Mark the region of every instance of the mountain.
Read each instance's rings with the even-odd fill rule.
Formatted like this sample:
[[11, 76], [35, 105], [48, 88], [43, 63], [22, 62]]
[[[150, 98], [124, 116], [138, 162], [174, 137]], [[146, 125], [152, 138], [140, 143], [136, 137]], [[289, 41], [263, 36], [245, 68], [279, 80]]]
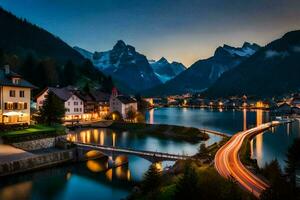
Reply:
[[[110, 75], [118, 82], [122, 82], [129, 86], [132, 90], [139, 91], [151, 88], [161, 83], [162, 82], [158, 79], [145, 56], [137, 52], [133, 46], [125, 44], [122, 40], [119, 40], [114, 46], [112, 50], [107, 51], [103, 52], [95, 52], [92, 56], [91, 60], [95, 66], [99, 68], [103, 72], [108, 75]], [[85, 50], [82, 55], [86, 56], [90, 54], [87, 54]], [[84, 51], [74, 48], [80, 53]]]
[[271, 96], [284, 94], [295, 91], [300, 89], [300, 81], [299, 77], [300, 71], [300, 30], [286, 33], [283, 37], [272, 42], [259, 50], [248, 59], [235, 68], [223, 74], [212, 86], [206, 93], [207, 95], [214, 96], [246, 95]]
[[85, 58], [91, 60], [93, 57], [93, 53], [79, 47], [75, 46], [73, 48]]
[[0, 34], [0, 48], [6, 51], [6, 52], [16, 54], [22, 57], [26, 57], [29, 53], [39, 58], [44, 58], [49, 57], [54, 58], [59, 62], [63, 63], [67, 61], [67, 60], [71, 60], [76, 63], [82, 63], [84, 60], [83, 56], [76, 51], [62, 40], [43, 29], [24, 20], [18, 18], [12, 14], [6, 11], [0, 7], [0, 25], [1, 29]]
[[173, 78], [185, 70], [187, 68], [181, 63], [175, 62], [169, 63], [167, 59], [163, 57], [160, 60], [156, 61], [151, 60], [149, 62], [154, 72], [163, 84], [164, 83]]
[[189, 92], [200, 92], [206, 90], [210, 86], [225, 72], [235, 67], [255, 53], [260, 47], [256, 44], [252, 44], [245, 42], [242, 47], [233, 47], [226, 45], [217, 48], [213, 56], [209, 58], [204, 60], [200, 60], [191, 65], [188, 69], [184, 71], [174, 78], [168, 81], [164, 84], [143, 92], [147, 95], [158, 95], [177, 94]]

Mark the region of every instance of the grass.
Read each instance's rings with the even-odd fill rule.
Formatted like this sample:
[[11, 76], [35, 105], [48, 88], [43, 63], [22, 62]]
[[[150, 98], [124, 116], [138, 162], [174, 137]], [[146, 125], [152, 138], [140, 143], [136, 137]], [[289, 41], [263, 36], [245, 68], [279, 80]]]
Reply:
[[54, 126], [50, 126], [39, 124], [37, 125], [33, 125], [28, 128], [20, 130], [16, 130], [4, 132], [0, 133], [0, 135], [3, 139], [5, 143], [10, 143], [26, 141], [38, 139], [61, 135], [65, 134], [65, 129], [63, 126], [59, 125]]
[[130, 131], [141, 134], [147, 134], [151, 135], [151, 134], [159, 137], [172, 138], [185, 140], [194, 143], [196, 143], [201, 140], [205, 140], [209, 139], [209, 136], [205, 133], [201, 132], [200, 130], [196, 128], [179, 126], [171, 125], [156, 124], [136, 123], [124, 123], [118, 122], [113, 124], [110, 128], [119, 130], [124, 131]]

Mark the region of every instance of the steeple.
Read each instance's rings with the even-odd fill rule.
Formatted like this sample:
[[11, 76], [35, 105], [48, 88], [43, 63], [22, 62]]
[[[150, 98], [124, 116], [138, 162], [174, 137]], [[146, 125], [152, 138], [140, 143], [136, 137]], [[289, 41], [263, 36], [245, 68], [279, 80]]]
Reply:
[[112, 96], [117, 97], [118, 96], [118, 92], [116, 87], [115, 86], [112, 90]]

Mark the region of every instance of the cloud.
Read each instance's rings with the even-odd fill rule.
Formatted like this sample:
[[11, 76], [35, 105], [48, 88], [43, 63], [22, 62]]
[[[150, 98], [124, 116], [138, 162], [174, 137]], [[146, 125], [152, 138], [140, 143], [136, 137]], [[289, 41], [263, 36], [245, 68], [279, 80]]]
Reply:
[[280, 52], [273, 50], [270, 50], [266, 51], [265, 55], [266, 59], [272, 58], [275, 57], [281, 57], [283, 58], [289, 55], [289, 53], [285, 51], [281, 52]]
[[293, 49], [294, 52], [300, 52], [300, 46], [294, 46]]

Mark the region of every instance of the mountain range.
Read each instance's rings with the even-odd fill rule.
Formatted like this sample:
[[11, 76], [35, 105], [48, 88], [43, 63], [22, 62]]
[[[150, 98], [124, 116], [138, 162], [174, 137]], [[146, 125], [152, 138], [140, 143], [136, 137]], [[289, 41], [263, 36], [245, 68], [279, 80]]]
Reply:
[[248, 94], [246, 95], [269, 96], [275, 96], [299, 91], [300, 87], [300, 81], [299, 77], [300, 71], [300, 30], [296, 31], [287, 32], [283, 37], [273, 41], [260, 49], [254, 54], [238, 66], [233, 69], [226, 72], [205, 92], [206, 95], [215, 97]]
[[125, 43], [124, 41], [120, 40], [113, 46], [112, 50], [101, 52], [96, 52], [92, 53], [84, 49], [75, 46], [74, 49], [80, 53], [84, 57], [91, 60], [93, 64], [106, 74], [112, 76], [115, 81], [119, 87], [127, 88], [126, 91], [129, 92], [138, 92], [154, 87], [163, 83], [164, 82], [173, 78], [181, 72], [185, 70], [185, 66], [180, 63], [174, 62], [170, 63], [164, 58], [162, 58], [156, 62], [157, 61], [148, 61], [146, 56], [136, 51], [134, 47]]
[[158, 95], [177, 94], [189, 92], [200, 92], [204, 91], [209, 87], [225, 72], [237, 66], [245, 60], [254, 54], [260, 47], [260, 46], [256, 44], [252, 44], [245, 42], [242, 47], [232, 47], [228, 45], [224, 45], [223, 47], [218, 47], [215, 51], [214, 55], [208, 59], [200, 60], [191, 65], [188, 69], [184, 71], [174, 78], [161, 85], [146, 91], [144, 94], [153, 96], [154, 95]]

